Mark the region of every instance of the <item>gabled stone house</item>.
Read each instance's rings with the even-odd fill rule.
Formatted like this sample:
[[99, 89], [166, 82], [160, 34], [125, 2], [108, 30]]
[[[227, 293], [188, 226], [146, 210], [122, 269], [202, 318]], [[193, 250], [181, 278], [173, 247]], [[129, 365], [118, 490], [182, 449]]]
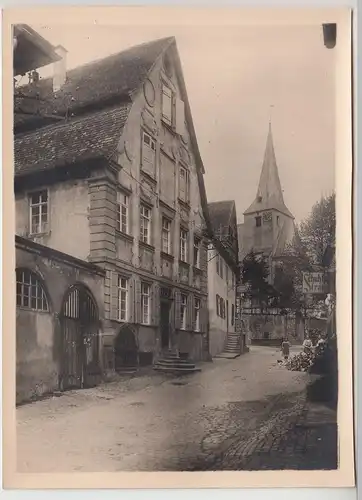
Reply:
[[[198, 148], [179, 57], [174, 37], [144, 44], [71, 70], [65, 74], [65, 65], [58, 64], [56, 79], [37, 80], [23, 87], [15, 99], [14, 131], [15, 135], [15, 170], [16, 234], [32, 243], [62, 252], [104, 273], [104, 281], [92, 295], [97, 311], [96, 340], [100, 373], [112, 373], [115, 369], [137, 364], [152, 364], [169, 349], [197, 361], [208, 357], [207, 320], [207, 243], [204, 233], [210, 231], [205, 190], [203, 179], [204, 169]], [[72, 303], [55, 312], [65, 317], [72, 317], [72, 307]], [[61, 331], [62, 344], [60, 359], [68, 355], [66, 335]], [[76, 372], [79, 352], [72, 350], [73, 367]], [[72, 385], [79, 385], [75, 372]], [[44, 283], [50, 291], [54, 283]], [[80, 328], [74, 335], [82, 335]]]

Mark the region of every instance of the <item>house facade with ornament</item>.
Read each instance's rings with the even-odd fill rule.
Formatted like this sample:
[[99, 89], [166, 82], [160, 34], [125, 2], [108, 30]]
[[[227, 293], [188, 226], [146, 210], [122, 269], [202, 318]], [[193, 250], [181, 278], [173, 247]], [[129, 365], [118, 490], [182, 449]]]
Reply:
[[[204, 169], [198, 148], [180, 60], [174, 37], [147, 43], [97, 61], [66, 71], [66, 52], [62, 50], [62, 59], [56, 62], [54, 77], [42, 79], [32, 75], [28, 84], [15, 90], [14, 102], [16, 234], [23, 244], [56, 252], [71, 259], [91, 274], [85, 283], [80, 270], [75, 273], [69, 293], [54, 306], [58, 332], [47, 339], [49, 349], [56, 352], [62, 361], [54, 364], [53, 370], [63, 382], [62, 388], [81, 387], [88, 369], [103, 376], [134, 369], [143, 364], [156, 364], [159, 369], [167, 368], [170, 363], [161, 363], [168, 352], [178, 365], [180, 359], [198, 361], [208, 358], [207, 235], [211, 231], [203, 179]], [[45, 274], [42, 288], [52, 290], [55, 283], [47, 283]]]

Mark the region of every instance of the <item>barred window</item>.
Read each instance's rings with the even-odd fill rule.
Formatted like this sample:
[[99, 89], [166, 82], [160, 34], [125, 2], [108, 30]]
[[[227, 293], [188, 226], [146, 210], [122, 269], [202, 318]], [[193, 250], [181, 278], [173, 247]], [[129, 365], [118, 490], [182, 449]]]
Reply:
[[17, 306], [40, 311], [49, 311], [48, 303], [46, 295], [41, 283], [35, 274], [26, 269], [16, 269]]

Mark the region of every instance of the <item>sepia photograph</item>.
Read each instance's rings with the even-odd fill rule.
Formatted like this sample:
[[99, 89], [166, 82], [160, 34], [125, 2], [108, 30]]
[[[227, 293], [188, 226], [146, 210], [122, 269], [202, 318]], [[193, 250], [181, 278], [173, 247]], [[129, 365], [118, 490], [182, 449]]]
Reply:
[[[345, 402], [351, 398], [351, 324], [338, 319], [339, 301], [351, 294], [338, 286], [342, 262], [338, 262], [339, 229], [348, 232], [348, 191], [338, 190], [337, 111], [338, 48], [341, 43], [340, 26], [335, 20], [257, 23], [216, 22], [184, 23], [168, 13], [167, 21], [138, 21], [135, 8], [127, 21], [104, 21], [32, 16], [11, 23], [12, 77], [12, 184], [15, 224], [10, 231], [14, 254], [14, 313], [14, 416], [16, 428], [16, 472], [22, 474], [141, 472], [200, 472], [303, 471], [306, 485], [309, 472], [339, 471], [341, 464], [341, 440], [352, 448], [352, 406], [341, 412], [341, 391]], [[347, 216], [338, 214], [347, 191]], [[345, 438], [339, 416], [348, 412]], [[347, 476], [353, 478], [353, 461]]]

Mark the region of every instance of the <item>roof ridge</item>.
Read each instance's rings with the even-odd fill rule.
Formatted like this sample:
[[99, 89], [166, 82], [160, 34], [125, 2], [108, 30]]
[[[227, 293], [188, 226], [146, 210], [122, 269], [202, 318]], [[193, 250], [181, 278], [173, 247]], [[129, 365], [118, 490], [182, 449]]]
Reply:
[[[169, 40], [171, 45], [171, 41], [175, 41], [177, 39], [173, 36], [169, 36], [171, 37], [166, 37], [157, 39], [150, 41], [141, 43], [137, 45], [132, 45], [126, 48], [116, 52], [114, 52], [106, 56], [101, 56], [98, 58], [78, 65], [71, 68], [67, 70], [67, 75], [71, 74], [71, 73], [81, 69], [90, 67], [91, 66], [122, 55], [129, 51], [137, 50], [143, 47], [150, 46], [160, 42]], [[50, 82], [53, 80], [53, 76], [49, 76], [45, 78], [41, 78], [40, 82]], [[28, 87], [30, 83], [26, 83], [28, 84], [18, 87], [21, 88]]]

